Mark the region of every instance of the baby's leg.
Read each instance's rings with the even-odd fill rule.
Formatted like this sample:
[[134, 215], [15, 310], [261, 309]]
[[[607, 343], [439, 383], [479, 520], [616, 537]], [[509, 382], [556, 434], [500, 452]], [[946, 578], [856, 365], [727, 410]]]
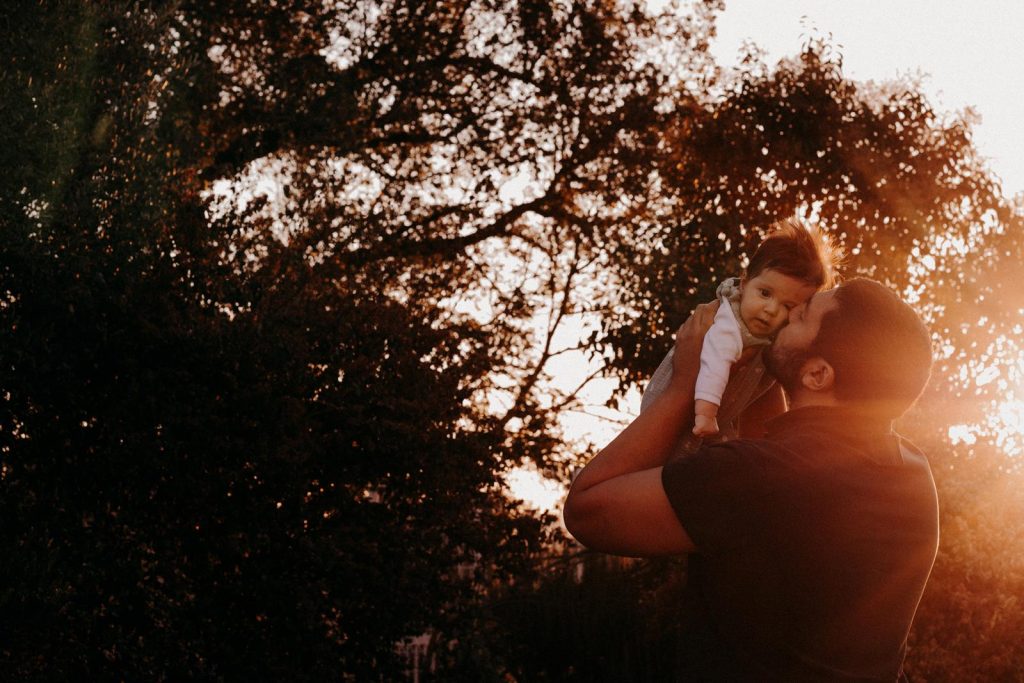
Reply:
[[705, 437], [712, 436], [719, 433], [719, 429], [717, 421], [717, 414], [719, 406], [709, 401], [700, 399], [695, 399], [695, 422], [693, 430], [693, 434], [699, 437]]

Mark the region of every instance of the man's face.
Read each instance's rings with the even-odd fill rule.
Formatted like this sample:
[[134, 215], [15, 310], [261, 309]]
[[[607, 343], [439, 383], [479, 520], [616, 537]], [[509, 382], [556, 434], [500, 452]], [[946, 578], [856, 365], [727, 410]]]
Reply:
[[811, 347], [817, 336], [823, 316], [838, 306], [834, 289], [816, 294], [804, 304], [797, 306], [790, 312], [788, 324], [779, 331], [773, 344], [766, 350], [764, 359], [767, 369], [791, 395], [800, 383], [800, 372], [804, 364], [811, 356]]

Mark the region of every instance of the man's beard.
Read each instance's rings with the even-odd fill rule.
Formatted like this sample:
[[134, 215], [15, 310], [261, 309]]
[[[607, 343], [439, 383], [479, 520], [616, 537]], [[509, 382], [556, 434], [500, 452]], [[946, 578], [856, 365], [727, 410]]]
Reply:
[[777, 380], [791, 398], [800, 383], [800, 371], [805, 363], [812, 355], [809, 349], [788, 349], [780, 348], [773, 344], [767, 348], [763, 355], [763, 361], [767, 371]]

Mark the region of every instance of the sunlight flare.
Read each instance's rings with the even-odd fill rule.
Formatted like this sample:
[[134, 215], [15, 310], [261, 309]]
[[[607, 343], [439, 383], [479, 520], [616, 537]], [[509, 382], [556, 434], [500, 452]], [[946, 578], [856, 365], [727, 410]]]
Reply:
[[521, 500], [528, 506], [542, 512], [555, 512], [560, 505], [566, 491], [560, 483], [545, 477], [534, 469], [525, 467], [514, 468], [505, 478], [508, 489], [512, 497]]

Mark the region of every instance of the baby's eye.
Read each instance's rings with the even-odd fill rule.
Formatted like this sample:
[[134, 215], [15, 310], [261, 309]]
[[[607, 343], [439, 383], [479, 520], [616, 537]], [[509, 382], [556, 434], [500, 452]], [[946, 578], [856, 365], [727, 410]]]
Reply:
[[770, 290], [762, 288], [760, 291], [761, 295], [766, 298], [770, 296], [771, 293]]

